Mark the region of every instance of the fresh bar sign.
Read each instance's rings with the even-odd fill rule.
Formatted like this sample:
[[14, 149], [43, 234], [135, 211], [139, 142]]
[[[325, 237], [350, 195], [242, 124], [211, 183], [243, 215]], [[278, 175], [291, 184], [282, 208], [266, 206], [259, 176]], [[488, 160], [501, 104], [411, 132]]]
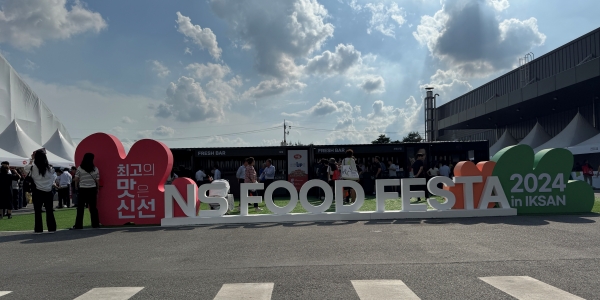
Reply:
[[592, 188], [585, 182], [573, 180], [568, 180], [574, 161], [572, 153], [565, 149], [549, 149], [543, 150], [534, 155], [532, 148], [526, 145], [518, 145], [505, 148], [497, 153], [492, 159], [497, 164], [493, 171], [493, 175], [499, 178], [511, 206], [517, 209], [519, 213], [571, 213], [590, 212], [594, 203], [594, 194]]

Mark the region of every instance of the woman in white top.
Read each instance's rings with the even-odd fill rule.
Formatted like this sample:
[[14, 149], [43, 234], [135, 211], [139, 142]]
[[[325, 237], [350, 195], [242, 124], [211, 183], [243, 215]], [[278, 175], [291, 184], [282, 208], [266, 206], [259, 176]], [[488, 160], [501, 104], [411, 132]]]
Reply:
[[25, 170], [33, 180], [35, 184], [35, 187], [32, 192], [32, 201], [34, 205], [34, 233], [39, 234], [43, 233], [42, 212], [42, 206], [44, 206], [46, 210], [46, 222], [48, 233], [54, 233], [57, 227], [53, 211], [53, 197], [52, 188], [54, 184], [54, 178], [55, 170], [50, 167], [44, 148], [34, 152], [31, 157], [29, 164], [25, 166]]
[[71, 229], [83, 229], [83, 219], [86, 203], [89, 207], [92, 227], [97, 228], [100, 226], [97, 205], [97, 197], [100, 178], [98, 168], [95, 167], [94, 162], [94, 153], [86, 153], [84, 156], [80, 165], [76, 172], [74, 181], [79, 184], [79, 189], [77, 210], [77, 214], [75, 224]]
[[435, 164], [434, 166], [427, 171], [427, 174], [431, 177], [439, 176], [439, 170]]
[[[353, 156], [353, 150], [349, 148], [346, 152], [346, 158], [343, 159], [342, 164], [342, 169], [344, 165], [349, 165], [351, 170], [356, 172], [357, 175], [358, 173], [358, 169], [357, 169], [355, 160]], [[344, 200], [344, 203], [348, 202], [353, 203], [356, 201], [356, 192], [353, 188], [346, 187], [343, 189], [349, 192], [351, 200], [349, 201]], [[353, 180], [358, 181], [358, 178], [354, 179], [355, 178], [345, 178], [342, 175], [342, 179], [347, 180]]]

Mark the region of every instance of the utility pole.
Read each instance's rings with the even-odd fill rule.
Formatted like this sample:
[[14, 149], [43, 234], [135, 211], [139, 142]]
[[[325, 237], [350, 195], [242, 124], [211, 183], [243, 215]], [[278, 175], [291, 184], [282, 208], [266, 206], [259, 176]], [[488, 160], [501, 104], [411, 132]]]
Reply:
[[284, 131], [284, 135], [283, 146], [287, 146], [287, 141], [286, 136], [290, 134], [289, 129], [291, 129], [291, 126], [287, 126], [285, 119], [284, 122], [284, 126], [283, 124]]

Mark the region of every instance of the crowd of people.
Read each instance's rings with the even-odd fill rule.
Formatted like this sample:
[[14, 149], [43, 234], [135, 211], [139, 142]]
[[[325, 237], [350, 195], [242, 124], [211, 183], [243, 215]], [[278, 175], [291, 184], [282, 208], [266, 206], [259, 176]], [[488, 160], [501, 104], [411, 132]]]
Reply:
[[[34, 151], [28, 164], [22, 168], [11, 167], [8, 162], [3, 162], [0, 171], [0, 207], [1, 211], [0, 218], [6, 217], [12, 220], [12, 212], [26, 207], [32, 203], [34, 210], [34, 233], [38, 234], [43, 232], [42, 213], [46, 212], [46, 224], [48, 232], [53, 233], [57, 230], [54, 214], [54, 209], [77, 207], [77, 212], [72, 229], [83, 229], [83, 218], [86, 207], [90, 211], [92, 227], [96, 228], [100, 226], [98, 212], [96, 205], [99, 182], [99, 172], [94, 163], [94, 155], [86, 152], [79, 167], [65, 168], [54, 168], [48, 161], [45, 148]], [[58, 196], [58, 206], [53, 207], [54, 197]]]

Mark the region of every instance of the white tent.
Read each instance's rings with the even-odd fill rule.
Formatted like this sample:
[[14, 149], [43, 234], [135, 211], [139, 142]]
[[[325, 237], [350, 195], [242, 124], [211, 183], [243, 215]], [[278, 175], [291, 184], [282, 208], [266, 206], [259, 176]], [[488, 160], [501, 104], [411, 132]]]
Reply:
[[571, 151], [573, 155], [581, 154], [600, 153], [600, 134], [598, 134], [587, 140], [581, 143], [571, 147], [566, 148]]
[[506, 130], [503, 134], [497, 141], [494, 145], [489, 148], [489, 153], [490, 157], [492, 157], [498, 152], [504, 148], [511, 146], [518, 144], [517, 143], [516, 139]]
[[58, 128], [52, 136], [43, 146], [48, 150], [62, 158], [70, 161], [74, 161], [75, 147], [66, 140]]
[[520, 141], [519, 144], [532, 146], [530, 147], [535, 148], [547, 142], [551, 139], [551, 137], [544, 129], [539, 123], [536, 123], [534, 127], [532, 129], [523, 140]]
[[578, 113], [569, 124], [558, 134], [547, 142], [535, 148], [534, 151], [536, 153], [544, 149], [557, 148], [565, 148], [569, 147], [574, 146], [598, 134], [600, 132], [587, 122], [580, 113]]
[[[0, 135], [0, 148], [17, 156], [29, 158], [34, 151], [43, 147], [30, 138], [19, 125], [15, 119]], [[68, 167], [74, 165], [72, 160], [67, 160], [60, 157], [47, 150], [47, 156], [50, 164], [60, 167]]]
[[[49, 161], [57, 166], [68, 166], [73, 159], [74, 147], [69, 133], [60, 121], [19, 76], [2, 55], [0, 55], [0, 133], [0, 148], [17, 157], [29, 158], [33, 151], [40, 148], [43, 143], [53, 147], [48, 154]], [[56, 149], [62, 158], [53, 154]], [[0, 151], [0, 158], [9, 155], [4, 155]], [[59, 131], [58, 138], [53, 138]]]
[[1, 149], [0, 150], [0, 161], [8, 161], [11, 166], [21, 167], [27, 164], [29, 160], [27, 158], [18, 156]]

